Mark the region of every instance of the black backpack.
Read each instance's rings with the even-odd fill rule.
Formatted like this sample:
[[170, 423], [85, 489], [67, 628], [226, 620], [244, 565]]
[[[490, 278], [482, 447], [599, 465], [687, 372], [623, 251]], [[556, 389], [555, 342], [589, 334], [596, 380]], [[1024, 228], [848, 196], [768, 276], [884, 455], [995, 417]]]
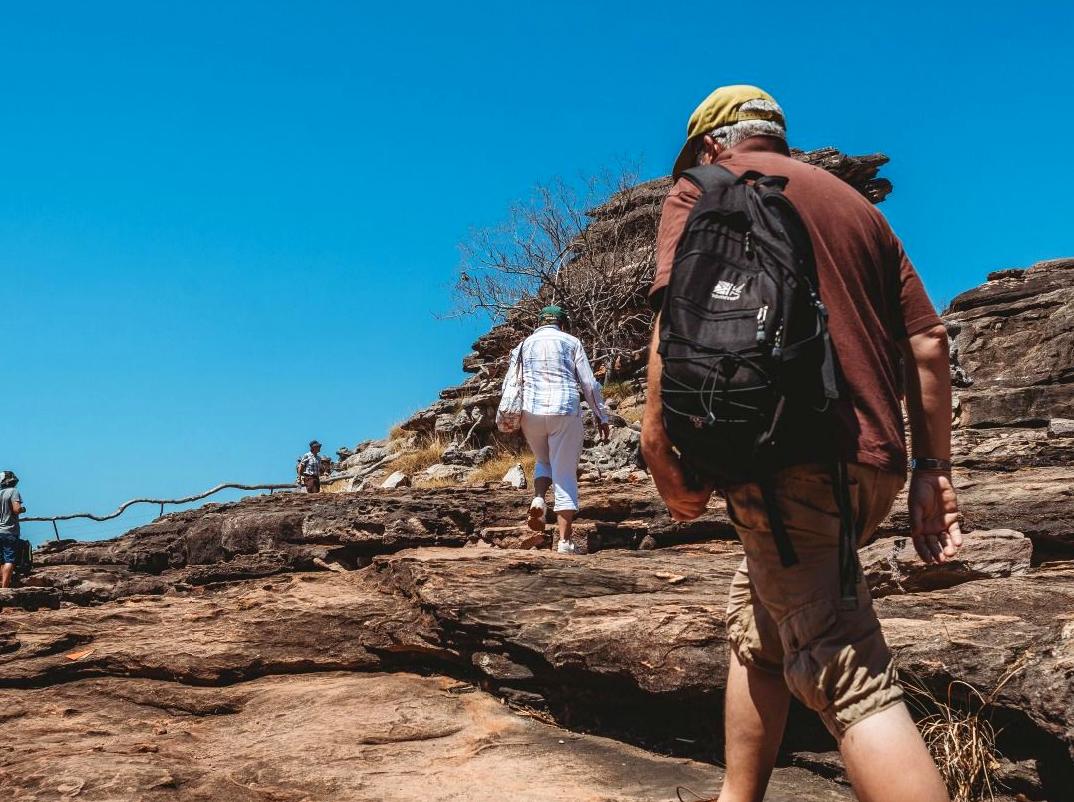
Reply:
[[835, 494], [842, 521], [840, 543], [841, 591], [845, 604], [854, 601], [857, 576], [856, 539], [845, 464], [840, 457], [835, 408], [840, 392], [838, 369], [828, 333], [827, 311], [822, 302], [810, 237], [795, 208], [783, 193], [788, 179], [751, 172], [738, 177], [718, 165], [690, 168], [682, 175], [702, 189], [702, 195], [689, 216], [677, 248], [660, 318], [661, 398], [665, 428], [689, 472], [725, 487], [748, 482], [759, 483], [783, 566], [794, 565], [798, 561], [776, 506], [771, 477], [776, 470], [795, 464], [826, 463], [831, 466]]

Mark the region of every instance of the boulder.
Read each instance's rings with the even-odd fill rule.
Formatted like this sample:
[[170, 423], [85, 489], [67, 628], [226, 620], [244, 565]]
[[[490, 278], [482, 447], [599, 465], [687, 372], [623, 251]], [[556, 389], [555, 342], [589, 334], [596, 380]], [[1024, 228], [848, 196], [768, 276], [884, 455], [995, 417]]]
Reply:
[[512, 468], [507, 471], [501, 480], [501, 483], [515, 489], [525, 489], [528, 485], [525, 471], [521, 463], [517, 463]]
[[603, 475], [618, 471], [629, 471], [635, 467], [636, 456], [640, 445], [640, 433], [626, 426], [620, 426], [613, 429], [608, 443], [597, 442], [583, 451], [579, 466], [580, 471], [603, 478]]
[[1054, 438], [1069, 438], [1074, 437], [1074, 419], [1064, 418], [1053, 418], [1048, 422], [1047, 432], [1048, 436]]
[[436, 463], [423, 471], [417, 476], [420, 480], [425, 481], [455, 483], [462, 483], [473, 469], [463, 465], [451, 465], [440, 463]]
[[861, 551], [861, 564], [874, 598], [891, 594], [933, 590], [949, 587], [971, 580], [1024, 575], [1030, 571], [1032, 556], [1032, 542], [1021, 533], [1013, 530], [998, 529], [969, 532], [964, 535], [964, 545], [954, 561], [938, 565], [927, 565], [920, 560], [910, 537], [882, 538]]
[[411, 483], [410, 477], [405, 473], [401, 471], [396, 471], [389, 476], [381, 485], [381, 489], [394, 489], [402, 487], [409, 487]]
[[486, 446], [480, 449], [466, 450], [461, 449], [457, 444], [453, 444], [441, 454], [441, 463], [448, 465], [458, 465], [473, 468], [481, 465], [493, 458], [495, 451], [492, 446]]

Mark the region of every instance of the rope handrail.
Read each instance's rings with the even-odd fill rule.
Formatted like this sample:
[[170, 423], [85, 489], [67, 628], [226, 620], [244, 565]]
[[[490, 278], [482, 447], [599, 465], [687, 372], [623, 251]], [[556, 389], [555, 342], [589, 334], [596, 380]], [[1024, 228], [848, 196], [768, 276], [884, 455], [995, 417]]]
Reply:
[[294, 488], [295, 484], [261, 484], [251, 485], [235, 483], [222, 483], [202, 493], [182, 498], [170, 499], [136, 498], [123, 503], [115, 512], [107, 515], [95, 515], [91, 513], [75, 513], [57, 516], [21, 517], [21, 522], [51, 522], [58, 540], [59, 536], [56, 526], [56, 522], [83, 518], [98, 522], [103, 522], [117, 518], [133, 505], [140, 504], [159, 504], [163, 515], [164, 504], [173, 505], [189, 503], [208, 497], [226, 489], [251, 490], [267, 490], [290, 489]]

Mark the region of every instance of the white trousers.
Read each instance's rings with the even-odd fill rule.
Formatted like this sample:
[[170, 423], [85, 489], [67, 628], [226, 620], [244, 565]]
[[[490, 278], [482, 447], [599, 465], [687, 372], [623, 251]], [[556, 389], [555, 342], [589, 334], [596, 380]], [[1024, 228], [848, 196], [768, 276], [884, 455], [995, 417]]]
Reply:
[[555, 496], [554, 511], [578, 510], [578, 464], [582, 449], [584, 436], [583, 422], [581, 415], [539, 415], [523, 412], [521, 422], [522, 431], [536, 459], [535, 479], [548, 478], [552, 480]]

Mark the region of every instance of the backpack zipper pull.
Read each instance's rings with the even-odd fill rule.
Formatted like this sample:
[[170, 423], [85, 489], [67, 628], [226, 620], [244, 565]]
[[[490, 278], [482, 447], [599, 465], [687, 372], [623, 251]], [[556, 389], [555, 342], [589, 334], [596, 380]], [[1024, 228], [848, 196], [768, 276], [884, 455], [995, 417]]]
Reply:
[[750, 231], [746, 231], [744, 237], [744, 251], [746, 255], [752, 258], [753, 252], [752, 240]]
[[759, 308], [757, 316], [757, 323], [756, 340], [759, 345], [763, 345], [766, 341], [765, 330], [765, 325], [768, 309], [768, 305], [764, 305]]

